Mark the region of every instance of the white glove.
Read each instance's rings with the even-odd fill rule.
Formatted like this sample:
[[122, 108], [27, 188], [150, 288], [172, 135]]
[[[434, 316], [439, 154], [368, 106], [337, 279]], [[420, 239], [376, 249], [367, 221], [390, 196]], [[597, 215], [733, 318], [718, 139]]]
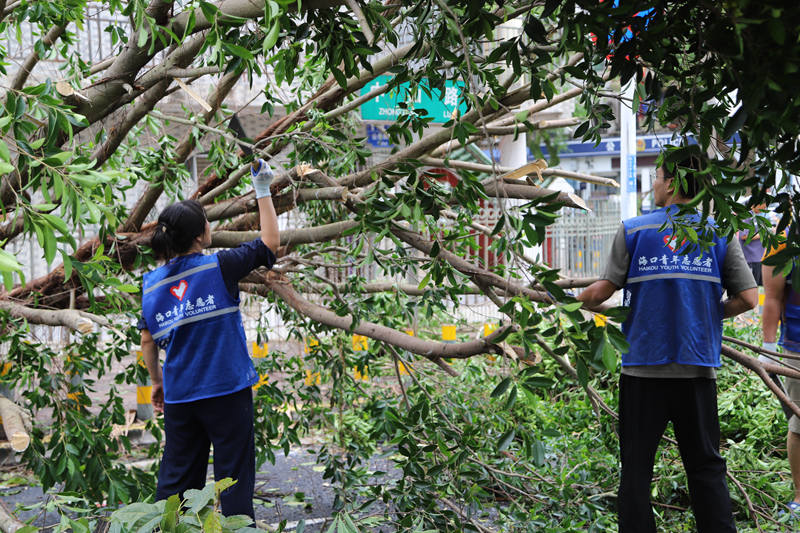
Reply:
[[274, 178], [274, 175], [272, 170], [264, 160], [259, 158], [250, 167], [251, 176], [256, 198], [271, 197], [270, 186]]
[[[777, 351], [777, 342], [762, 342], [762, 347], [767, 350], [773, 351]], [[765, 355], [761, 354], [758, 358], [760, 362], [774, 363], [774, 360], [770, 358]]]

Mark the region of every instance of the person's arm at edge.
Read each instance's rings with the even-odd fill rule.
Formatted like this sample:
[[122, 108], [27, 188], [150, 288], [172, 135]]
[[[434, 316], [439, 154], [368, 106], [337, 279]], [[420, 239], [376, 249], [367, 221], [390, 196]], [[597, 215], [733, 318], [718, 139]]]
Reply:
[[724, 318], [730, 318], [745, 312], [756, 307], [758, 303], [758, 287], [753, 287], [755, 288], [746, 289], [725, 300], [723, 303], [723, 314]]
[[586, 308], [592, 310], [604, 302], [625, 284], [630, 258], [625, 240], [625, 225], [620, 224], [612, 242], [612, 245], [603, 275], [599, 280], [593, 283], [579, 294], [577, 299], [585, 304]]
[[163, 412], [163, 378], [161, 366], [158, 357], [158, 348], [150, 333], [146, 328], [141, 331], [141, 346], [142, 356], [149, 374], [152, 385], [152, 396], [151, 400], [153, 408], [157, 412]]
[[592, 284], [581, 292], [577, 297], [577, 300], [585, 303], [588, 308], [596, 307], [604, 302], [614, 294], [619, 289], [616, 285], [609, 281], [604, 279], [600, 279]]
[[779, 274], [774, 276], [774, 266], [762, 265], [762, 276], [765, 295], [761, 321], [762, 333], [762, 339], [764, 343], [775, 343], [777, 340], [777, 329], [780, 318], [783, 302], [785, 282], [785, 276]]

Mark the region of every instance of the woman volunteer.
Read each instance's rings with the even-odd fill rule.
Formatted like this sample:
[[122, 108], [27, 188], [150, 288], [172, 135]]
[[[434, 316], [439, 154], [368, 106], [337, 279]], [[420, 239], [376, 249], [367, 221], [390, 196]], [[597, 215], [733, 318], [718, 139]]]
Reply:
[[[239, 308], [238, 281], [259, 266], [272, 267], [279, 242], [277, 219], [269, 188], [274, 176], [267, 163], [258, 158], [250, 167], [259, 210], [261, 238], [232, 249], [206, 255], [201, 252], [212, 243], [210, 229], [203, 207], [196, 201], [188, 200], [172, 204], [161, 213], [151, 243], [152, 250], [167, 263], [144, 275], [142, 300], [143, 318], [140, 322], [142, 354], [152, 381], [152, 403], [155, 411], [163, 411], [166, 441], [158, 477], [156, 500], [205, 486], [210, 444], [214, 446], [214, 479], [233, 478], [238, 482], [221, 494], [222, 513], [226, 515], [244, 514], [254, 518], [253, 499], [255, 468], [252, 386], [259, 380], [249, 356]], [[163, 375], [158, 356], [159, 347], [166, 351]]]

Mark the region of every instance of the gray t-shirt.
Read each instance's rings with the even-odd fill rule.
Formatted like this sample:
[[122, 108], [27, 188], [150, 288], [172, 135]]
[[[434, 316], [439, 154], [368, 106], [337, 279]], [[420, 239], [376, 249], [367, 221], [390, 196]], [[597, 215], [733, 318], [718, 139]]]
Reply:
[[[746, 262], [738, 239], [732, 239], [728, 244], [722, 270], [722, 285], [729, 295], [735, 295], [743, 291], [757, 286], [751, 271]], [[711, 367], [671, 363], [663, 365], [639, 365], [622, 367], [622, 373], [637, 377], [660, 378], [687, 378], [702, 377], [714, 379], [716, 375], [715, 369]], [[609, 281], [620, 289], [625, 286], [630, 263], [630, 256], [625, 241], [625, 226], [621, 223], [614, 239], [606, 268], [601, 278]]]

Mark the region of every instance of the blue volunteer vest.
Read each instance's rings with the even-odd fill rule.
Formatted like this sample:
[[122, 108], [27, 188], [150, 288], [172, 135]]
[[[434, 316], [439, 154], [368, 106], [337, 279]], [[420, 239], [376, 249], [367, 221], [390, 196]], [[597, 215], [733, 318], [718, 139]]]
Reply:
[[787, 276], [787, 282], [785, 293], [785, 306], [782, 314], [781, 327], [781, 334], [779, 344], [786, 349], [795, 352], [800, 352], [800, 293], [794, 290], [791, 283], [788, 280], [791, 280], [792, 272]]
[[677, 206], [670, 206], [624, 221], [625, 239], [630, 261], [623, 303], [631, 309], [622, 327], [630, 346], [629, 352], [622, 355], [622, 365], [661, 365], [670, 363], [714, 367], [720, 366], [720, 357], [723, 314], [721, 272], [727, 248], [727, 241], [714, 235], [714, 246], [703, 253], [699, 248], [682, 255], [687, 244], [677, 245], [668, 226], [662, 231], [658, 231], [671, 214], [677, 213]]
[[237, 299], [232, 298], [224, 283], [216, 255], [195, 254], [180, 257], [144, 275], [142, 305], [144, 318], [150, 332], [158, 346], [167, 352], [163, 370], [165, 403], [181, 403], [220, 396], [236, 392], [257, 382], [258, 377], [250, 360]]

